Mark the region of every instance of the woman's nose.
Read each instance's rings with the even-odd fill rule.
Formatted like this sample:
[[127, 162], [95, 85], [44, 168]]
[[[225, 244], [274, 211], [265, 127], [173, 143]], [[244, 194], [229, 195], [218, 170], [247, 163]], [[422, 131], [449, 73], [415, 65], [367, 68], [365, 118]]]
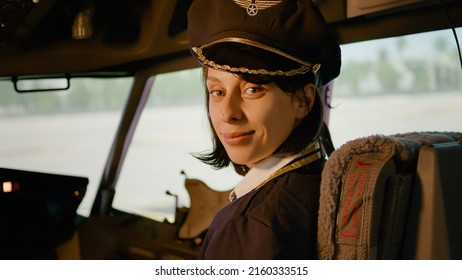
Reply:
[[239, 94], [231, 94], [227, 96], [224, 100], [222, 108], [222, 120], [229, 123], [231, 122], [235, 122], [241, 120], [243, 116], [243, 114], [241, 106], [242, 101], [241, 97], [239, 92]]

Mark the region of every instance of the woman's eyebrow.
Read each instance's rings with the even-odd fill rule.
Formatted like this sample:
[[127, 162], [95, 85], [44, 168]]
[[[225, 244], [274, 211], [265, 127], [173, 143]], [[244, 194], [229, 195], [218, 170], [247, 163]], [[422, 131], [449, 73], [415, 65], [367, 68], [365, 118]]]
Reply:
[[220, 81], [221, 80], [216, 77], [212, 76], [207, 76], [206, 80], [207, 82], [211, 81], [209, 82], [214, 82], [219, 83]]

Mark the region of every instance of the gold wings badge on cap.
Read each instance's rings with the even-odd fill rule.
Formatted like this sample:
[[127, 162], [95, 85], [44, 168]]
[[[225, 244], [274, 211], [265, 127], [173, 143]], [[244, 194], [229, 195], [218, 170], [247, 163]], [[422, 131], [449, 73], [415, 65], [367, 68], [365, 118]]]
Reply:
[[250, 16], [256, 16], [260, 9], [261, 10], [272, 7], [280, 3], [283, 0], [233, 0], [234, 2], [243, 8], [247, 10], [247, 14]]

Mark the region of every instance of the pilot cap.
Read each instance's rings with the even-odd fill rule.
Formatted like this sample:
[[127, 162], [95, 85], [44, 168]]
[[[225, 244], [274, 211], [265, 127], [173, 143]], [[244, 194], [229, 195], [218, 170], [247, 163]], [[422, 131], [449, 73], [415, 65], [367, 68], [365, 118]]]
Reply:
[[258, 74], [278, 76], [293, 76], [305, 74], [311, 72], [315, 74], [318, 85], [324, 85], [339, 75], [341, 63], [341, 53], [337, 38], [314, 3], [310, 0], [193, 0], [188, 13], [188, 33], [191, 52], [199, 61], [202, 65], [225, 71], [241, 74]]

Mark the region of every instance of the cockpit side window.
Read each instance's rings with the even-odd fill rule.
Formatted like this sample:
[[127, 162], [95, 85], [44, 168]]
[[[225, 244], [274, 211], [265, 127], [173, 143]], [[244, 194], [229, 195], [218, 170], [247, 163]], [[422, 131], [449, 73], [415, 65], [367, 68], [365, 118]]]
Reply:
[[[51, 173], [76, 175], [90, 178], [87, 192], [77, 212], [84, 217], [89, 215], [96, 192], [111, 145], [121, 117], [122, 110], [126, 102], [133, 77], [119, 77], [117, 78], [72, 78], [70, 88], [66, 90], [24, 93], [19, 94], [15, 92], [11, 81], [0, 81], [0, 126], [1, 130], [0, 145], [0, 167]], [[50, 80], [30, 80], [25, 82], [29, 88], [56, 88]]]
[[[438, 31], [356, 43], [342, 46], [342, 56], [343, 62], [341, 75], [335, 80], [331, 104], [333, 108], [330, 113], [330, 128], [334, 143], [337, 147], [349, 140], [373, 134], [390, 134], [415, 131], [460, 131], [462, 120], [462, 71], [452, 30]], [[462, 28], [457, 28], [457, 32], [462, 38]]]

